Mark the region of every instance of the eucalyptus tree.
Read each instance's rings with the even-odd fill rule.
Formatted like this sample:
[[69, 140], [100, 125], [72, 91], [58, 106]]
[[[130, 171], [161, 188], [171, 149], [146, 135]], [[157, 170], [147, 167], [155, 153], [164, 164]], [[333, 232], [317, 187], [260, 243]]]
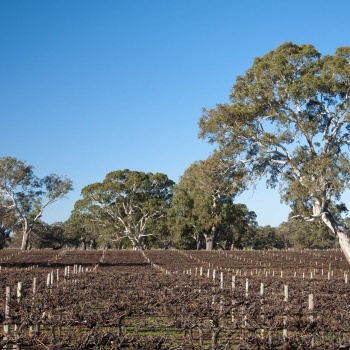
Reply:
[[60, 249], [64, 247], [66, 243], [64, 224], [61, 222], [56, 222], [51, 224], [47, 224], [41, 221], [41, 225], [36, 225], [33, 231], [33, 246], [40, 249], [45, 248], [51, 248], [56, 250]]
[[205, 160], [193, 163], [184, 173], [181, 177], [179, 183], [176, 187], [169, 216], [171, 223], [170, 229], [179, 236], [184, 233], [191, 236], [193, 241], [195, 241], [197, 250], [200, 246], [203, 237], [206, 244], [206, 249], [211, 250], [213, 246], [213, 240], [216, 238], [219, 228], [221, 228], [225, 219], [224, 214], [228, 212], [224, 209], [232, 205], [234, 197], [244, 188], [240, 173], [227, 168], [218, 153], [214, 153], [212, 156]]
[[283, 237], [289, 242], [291, 246], [295, 248], [308, 249], [330, 249], [339, 248], [338, 242], [336, 238], [326, 226], [322, 222], [318, 220], [307, 222], [301, 222], [298, 220], [291, 219], [286, 222], [284, 222], [277, 228], [277, 232], [279, 237]]
[[7, 226], [0, 220], [0, 249], [3, 249], [7, 247], [11, 241], [11, 233], [12, 233], [11, 229]]
[[256, 213], [254, 211], [250, 211], [246, 205], [241, 203], [228, 203], [222, 209], [222, 220], [219, 229], [218, 241], [217, 244], [223, 249], [240, 249], [253, 248], [256, 240], [257, 230], [258, 226]]
[[8, 208], [0, 207], [0, 249], [6, 248], [10, 243], [12, 239], [13, 231], [12, 229], [15, 225], [17, 221], [12, 211], [7, 209]]
[[9, 213], [16, 219], [16, 224], [20, 227], [22, 234], [21, 250], [27, 250], [29, 247], [31, 233], [35, 225], [40, 219], [45, 208], [65, 196], [68, 192], [72, 190], [72, 181], [68, 178], [52, 174], [41, 179], [34, 175], [33, 167], [24, 162], [12, 157], [4, 157], [0, 159], [0, 209]]
[[269, 226], [257, 227], [256, 234], [254, 238], [252, 248], [257, 250], [278, 249], [284, 249], [293, 247], [292, 242], [288, 239], [289, 235], [284, 235], [282, 231], [275, 227], [273, 227]]
[[[64, 232], [63, 224], [58, 222], [52, 224], [48, 224], [41, 220], [38, 220], [32, 228], [31, 232], [30, 247], [36, 249], [51, 248], [57, 250], [62, 248], [66, 243]], [[12, 231], [12, 235], [11, 244], [12, 247], [20, 247], [22, 238], [21, 236], [21, 232], [14, 227], [14, 231]]]
[[303, 220], [321, 219], [338, 239], [346, 258], [350, 263], [350, 247], [349, 232], [342, 224], [333, 210], [339, 201], [344, 190], [349, 186], [350, 174], [349, 150], [350, 134], [349, 96], [350, 92], [350, 47], [339, 47], [333, 55], [322, 55], [311, 45], [298, 45], [287, 42], [262, 57], [256, 58], [251, 68], [246, 71], [245, 75], [237, 77], [230, 96], [230, 103], [218, 104], [214, 109], [204, 110], [200, 122], [200, 137], [208, 139], [212, 143], [216, 143], [220, 151], [241, 167], [245, 171], [252, 181], [261, 179], [266, 176], [268, 185], [273, 187], [280, 183], [281, 199], [289, 204], [308, 203], [311, 210], [306, 217], [299, 213]]
[[126, 238], [130, 241], [135, 249], [141, 248], [145, 238], [146, 237], [155, 235], [159, 221], [165, 220], [167, 211], [172, 197], [174, 182], [169, 179], [165, 174], [157, 173], [147, 173], [125, 169], [108, 173], [103, 182], [91, 184], [82, 189], [82, 199], [76, 202], [72, 215], [77, 215], [83, 218], [84, 222], [101, 229], [108, 230], [111, 234], [111, 240], [117, 241]]
[[91, 213], [84, 212], [84, 210], [80, 207], [81, 203], [77, 201], [74, 208], [68, 220], [64, 224], [64, 233], [66, 242], [68, 246], [72, 246], [84, 250], [97, 248], [97, 245], [104, 248], [109, 247], [111, 243], [114, 230], [110, 227], [106, 225], [99, 225], [91, 219]]

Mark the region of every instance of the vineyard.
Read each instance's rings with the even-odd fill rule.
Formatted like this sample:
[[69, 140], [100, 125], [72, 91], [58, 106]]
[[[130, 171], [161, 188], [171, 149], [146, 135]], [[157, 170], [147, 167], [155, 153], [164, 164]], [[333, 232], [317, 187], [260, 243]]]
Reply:
[[350, 267], [339, 250], [315, 251], [192, 251], [158, 250], [135, 251], [123, 250], [68, 251], [41, 250], [24, 252], [13, 250], [2, 250], [0, 254], [0, 287], [1, 348], [6, 349], [350, 349], [350, 283], [348, 277]]

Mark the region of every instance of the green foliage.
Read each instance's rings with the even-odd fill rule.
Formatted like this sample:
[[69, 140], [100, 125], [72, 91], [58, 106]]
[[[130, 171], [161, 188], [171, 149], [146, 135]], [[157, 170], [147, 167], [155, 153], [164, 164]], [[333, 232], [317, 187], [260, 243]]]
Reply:
[[8, 247], [11, 241], [11, 230], [5, 226], [4, 225], [4, 224], [0, 222], [0, 249], [4, 249], [4, 248]]
[[[11, 157], [0, 158], [0, 210], [11, 215], [12, 225], [19, 225], [22, 230], [22, 243], [21, 248], [24, 250], [29, 248], [30, 240], [30, 235], [35, 224], [40, 218], [45, 208], [52, 203], [65, 196], [68, 192], [72, 190], [72, 182], [67, 178], [52, 174], [41, 179], [34, 175], [32, 166], [28, 166], [24, 162]], [[13, 229], [10, 225], [6, 227]]]
[[[288, 238], [289, 234], [288, 235], [284, 235], [282, 230], [278, 230], [280, 229], [273, 227], [269, 226], [259, 227], [257, 228], [256, 233], [252, 247], [257, 250], [278, 249], [283, 249], [290, 248], [293, 246]], [[308, 247], [303, 247], [306, 248]]]
[[114, 171], [107, 174], [103, 182], [89, 185], [82, 189], [82, 199], [76, 202], [74, 210], [70, 219], [71, 224], [76, 226], [78, 232], [85, 241], [87, 236], [92, 237], [107, 246], [127, 238], [136, 249], [147, 243], [147, 237], [155, 236], [167, 232], [164, 223], [173, 192], [173, 181], [169, 180], [166, 175], [158, 173], [157, 174], [126, 170]]
[[[105, 238], [107, 229], [95, 224], [88, 219], [87, 215], [83, 214], [76, 210], [73, 210], [70, 217], [64, 224], [65, 235], [65, 239], [66, 245], [71, 247], [84, 249], [96, 247], [96, 243], [105, 248], [109, 246], [109, 242], [108, 238]], [[76, 209], [78, 201], [76, 202], [75, 207]]]
[[323, 56], [311, 45], [296, 45], [288, 41], [262, 57], [256, 58], [251, 68], [242, 76], [237, 77], [230, 96], [231, 104], [218, 104], [215, 109], [204, 110], [200, 123], [200, 137], [218, 145], [219, 152], [224, 153], [229, 162], [246, 173], [247, 179], [254, 181], [267, 176], [267, 185], [274, 187], [279, 184], [283, 201], [292, 205], [299, 215], [304, 215], [307, 208], [307, 216], [320, 217], [335, 234], [338, 230], [339, 220], [334, 210], [343, 191], [349, 186], [350, 176], [349, 146], [350, 138], [350, 62], [349, 57], [350, 47], [339, 48], [333, 56]]
[[239, 204], [228, 204], [223, 207], [223, 219], [218, 229], [217, 246], [223, 249], [246, 249], [253, 248], [256, 237], [257, 227], [256, 215], [254, 211], [249, 211], [246, 205], [238, 203]]
[[41, 249], [46, 248], [57, 249], [61, 249], [66, 243], [64, 225], [63, 223], [59, 222], [54, 223], [50, 225], [43, 222], [39, 220], [33, 228], [32, 234], [33, 236], [31, 244], [33, 248]]
[[[31, 238], [29, 246], [30, 249], [46, 249], [48, 248], [57, 250], [62, 248], [68, 245], [67, 240], [65, 234], [65, 223], [57, 222], [50, 225], [38, 219], [32, 227], [31, 234]], [[11, 241], [11, 247], [16, 248], [21, 248], [22, 234], [20, 230], [14, 230], [16, 231], [11, 231], [13, 234]]]
[[294, 248], [307, 249], [324, 249], [339, 248], [339, 245], [335, 236], [331, 234], [329, 230], [319, 220], [310, 222], [306, 222], [294, 219], [290, 219], [290, 220], [281, 224], [277, 229], [278, 234], [285, 239], [288, 244]]
[[172, 202], [171, 208], [168, 213], [168, 218], [170, 230], [173, 236], [174, 243], [180, 248], [186, 248], [197, 249], [202, 248], [209, 242], [211, 247], [216, 245], [225, 249], [233, 244], [233, 237], [237, 235], [241, 238], [239, 232], [243, 232], [247, 233], [247, 226], [251, 225], [254, 220], [249, 220], [247, 216], [252, 215], [245, 207], [233, 204], [234, 197], [243, 190], [245, 185], [242, 179], [242, 174], [236, 169], [231, 167], [227, 167], [223, 158], [217, 153], [214, 154], [206, 160], [193, 163], [185, 172], [181, 178], [179, 183], [175, 188], [175, 193]]
[[0, 249], [2, 249], [8, 247], [11, 243], [11, 237], [13, 234], [13, 229], [16, 225], [17, 220], [12, 210], [4, 207], [0, 207]]

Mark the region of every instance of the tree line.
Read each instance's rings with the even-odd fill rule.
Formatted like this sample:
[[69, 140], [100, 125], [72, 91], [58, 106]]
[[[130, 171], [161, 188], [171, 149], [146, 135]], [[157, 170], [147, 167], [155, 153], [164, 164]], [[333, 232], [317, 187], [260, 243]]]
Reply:
[[[233, 182], [219, 177], [223, 175], [217, 168], [215, 174], [210, 170], [214, 159], [194, 163], [187, 169], [177, 185], [164, 174], [155, 174], [126, 170], [109, 172], [102, 182], [89, 185], [83, 188], [81, 199], [77, 201], [69, 219], [65, 222], [58, 222], [50, 225], [39, 219], [48, 202], [42, 200], [50, 193], [44, 193], [37, 179], [34, 187], [37, 191], [29, 190], [28, 174], [23, 177], [23, 185], [17, 180], [15, 190], [11, 191], [14, 201], [7, 200], [3, 205], [0, 229], [0, 247], [45, 248], [59, 249], [66, 247], [86, 249], [107, 248], [121, 249], [125, 248], [146, 249], [152, 248], [205, 249], [284, 249], [293, 247], [302, 248], [331, 248], [336, 246], [336, 241], [326, 228], [317, 223], [287, 222], [276, 228], [271, 226], [259, 227], [255, 212], [249, 210], [246, 205], [234, 202], [234, 197], [242, 190]], [[7, 169], [7, 177], [14, 173], [9, 172], [9, 162], [13, 165], [26, 167], [25, 163], [12, 158], [1, 158], [0, 167]], [[71, 189], [70, 179], [61, 180], [66, 184], [56, 187], [56, 198], [60, 198]], [[15, 209], [14, 203], [21, 209]], [[23, 239], [27, 239], [24, 246]]]
[[[219, 104], [214, 108], [204, 110], [199, 122], [199, 136], [216, 146], [214, 152], [206, 159], [194, 163], [184, 172], [177, 185], [164, 174], [155, 174], [125, 169], [109, 172], [103, 181], [85, 186], [69, 219], [60, 225], [46, 225], [39, 220], [45, 207], [62, 197], [72, 189], [71, 180], [54, 174], [41, 179], [35, 178], [31, 166], [10, 157], [0, 158], [0, 172], [1, 226], [5, 235], [10, 231], [21, 237], [21, 248], [26, 249], [42, 234], [51, 230], [63, 235], [65, 244], [88, 246], [148, 248], [147, 247], [174, 247], [198, 249], [257, 249], [299, 247], [329, 248], [339, 244], [350, 263], [350, 238], [344, 215], [347, 211], [346, 205], [340, 202], [341, 194], [349, 187], [350, 173], [349, 149], [350, 141], [350, 47], [339, 47], [333, 55], [322, 55], [311, 45], [299, 45], [287, 42], [255, 60], [245, 74], [237, 77], [230, 96], [230, 103]], [[264, 179], [269, 187], [279, 186], [282, 201], [291, 206], [290, 220], [276, 228], [258, 226], [255, 214], [244, 205], [235, 202], [235, 198], [253, 183]]]

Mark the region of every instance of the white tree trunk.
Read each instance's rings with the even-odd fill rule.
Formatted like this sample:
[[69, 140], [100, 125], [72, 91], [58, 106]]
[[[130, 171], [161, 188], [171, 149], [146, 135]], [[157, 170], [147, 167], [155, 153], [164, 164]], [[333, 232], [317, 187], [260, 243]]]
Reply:
[[210, 238], [206, 238], [206, 249], [207, 251], [211, 251], [213, 248], [213, 240]]
[[22, 251], [27, 250], [29, 250], [30, 246], [30, 242], [31, 228], [28, 224], [28, 220], [25, 215], [21, 215], [22, 233], [22, 240], [21, 249]]
[[206, 244], [206, 250], [212, 250], [213, 248], [213, 242], [215, 238], [215, 234], [216, 228], [214, 224], [213, 224], [211, 228], [208, 233], [204, 233]]
[[350, 232], [338, 222], [334, 216], [324, 207], [322, 202], [318, 199], [314, 199], [313, 206], [313, 211], [314, 217], [321, 217], [323, 222], [332, 232], [338, 239], [341, 249], [344, 254], [347, 261], [350, 265]]
[[341, 248], [346, 258], [350, 265], [350, 237], [349, 232], [343, 229], [344, 228], [339, 228], [337, 231], [337, 235], [339, 242]]
[[27, 250], [28, 250], [29, 244], [29, 233], [28, 231], [24, 229], [22, 235], [22, 240], [21, 249], [22, 251]]
[[142, 237], [129, 237], [129, 239], [131, 242], [133, 246], [133, 250], [142, 250]]
[[341, 225], [338, 224], [338, 223], [330, 213], [325, 213], [321, 215], [322, 220], [338, 238], [341, 249], [345, 256], [350, 265], [350, 232], [345, 228]]

